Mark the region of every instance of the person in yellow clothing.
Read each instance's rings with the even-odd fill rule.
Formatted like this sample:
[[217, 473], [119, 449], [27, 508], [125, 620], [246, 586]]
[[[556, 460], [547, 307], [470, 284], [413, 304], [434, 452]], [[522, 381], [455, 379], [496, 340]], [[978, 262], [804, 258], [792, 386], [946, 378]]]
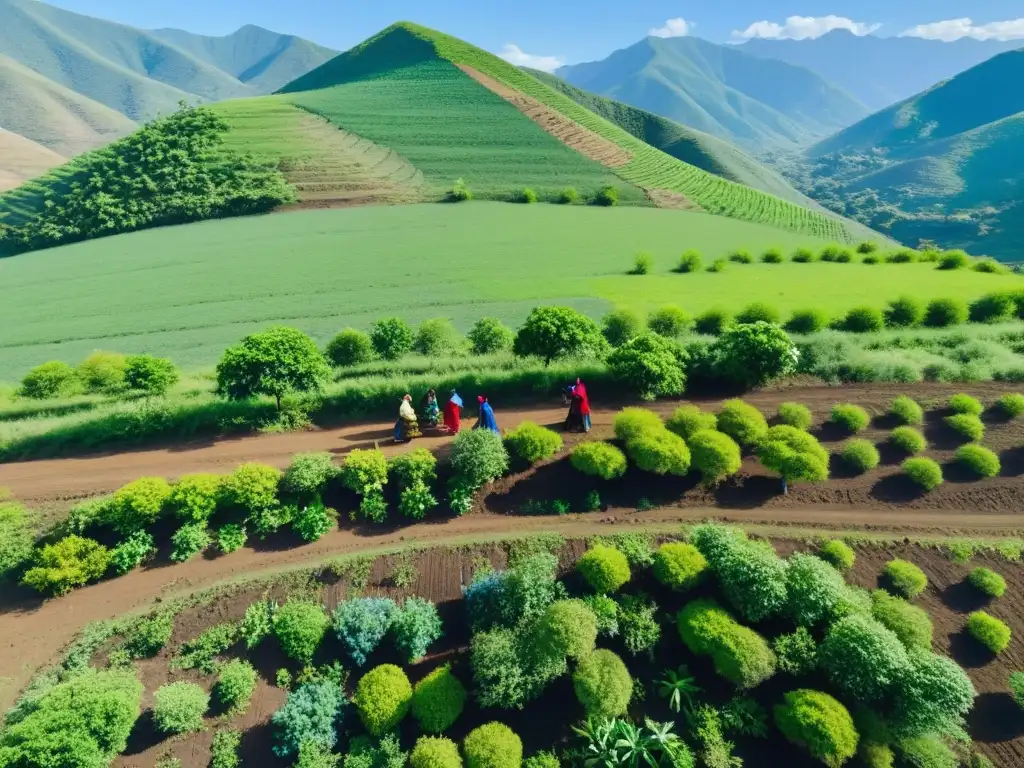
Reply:
[[401, 403], [399, 410], [399, 417], [395, 425], [395, 429], [394, 438], [396, 442], [406, 442], [421, 435], [419, 430], [417, 417], [414, 409], [412, 405], [412, 398], [410, 394], [406, 394]]

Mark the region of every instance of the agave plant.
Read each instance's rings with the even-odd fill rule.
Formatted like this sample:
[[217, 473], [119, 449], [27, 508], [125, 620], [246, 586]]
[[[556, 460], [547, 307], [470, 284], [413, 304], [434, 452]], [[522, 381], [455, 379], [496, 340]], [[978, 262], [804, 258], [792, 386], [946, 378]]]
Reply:
[[585, 768], [656, 768], [673, 765], [673, 757], [682, 744], [678, 735], [673, 732], [674, 725], [670, 722], [660, 723], [645, 719], [643, 726], [638, 726], [628, 720], [617, 718], [598, 720], [591, 718], [581, 727], [573, 727], [574, 732], [587, 742], [582, 752], [582, 763]]
[[670, 709], [677, 713], [681, 712], [684, 698], [688, 707], [693, 705], [693, 695], [703, 690], [695, 683], [695, 679], [690, 675], [687, 665], [680, 665], [677, 670], [666, 670], [665, 677], [658, 681], [660, 697], [667, 698]]

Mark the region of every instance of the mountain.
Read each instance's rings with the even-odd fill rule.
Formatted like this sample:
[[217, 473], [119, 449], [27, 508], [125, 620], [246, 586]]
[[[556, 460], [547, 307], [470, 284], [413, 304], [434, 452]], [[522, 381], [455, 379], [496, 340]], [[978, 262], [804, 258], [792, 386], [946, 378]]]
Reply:
[[835, 30], [816, 39], [794, 40], [773, 40], [756, 38], [736, 47], [743, 52], [755, 56], [783, 61], [810, 69], [829, 81], [843, 88], [874, 112], [909, 97], [1001, 53], [1020, 47], [1021, 41], [978, 40], [967, 38], [947, 42], [911, 37], [879, 37], [871, 35], [858, 36], [847, 30]]
[[42, 175], [48, 170], [65, 162], [65, 158], [50, 150], [18, 134], [5, 130], [0, 130], [0, 191], [14, 188], [28, 180]]
[[999, 55], [913, 97], [881, 111], [810, 148], [806, 154], [813, 161], [819, 187], [830, 188], [832, 198], [847, 198], [862, 209], [855, 212], [889, 226], [894, 233], [936, 240], [1014, 260], [1024, 257], [1021, 241], [1024, 236], [1024, 91], [1019, 85], [1024, 79], [1024, 48]]
[[694, 37], [661, 38], [649, 37], [600, 61], [560, 67], [555, 73], [572, 85], [649, 111], [703, 132], [758, 150], [804, 147], [868, 115], [868, 110], [853, 97], [806, 68], [748, 55], [737, 47], [719, 45]]

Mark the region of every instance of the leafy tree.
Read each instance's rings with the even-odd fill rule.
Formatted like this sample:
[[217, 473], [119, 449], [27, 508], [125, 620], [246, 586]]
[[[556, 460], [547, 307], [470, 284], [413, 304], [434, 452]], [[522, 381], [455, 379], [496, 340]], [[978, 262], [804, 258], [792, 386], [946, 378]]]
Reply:
[[367, 730], [373, 735], [378, 737], [392, 730], [403, 720], [410, 708], [413, 694], [412, 687], [404, 672], [397, 665], [385, 664], [376, 667], [365, 674], [359, 681], [353, 701]]
[[787, 564], [774, 551], [769, 544], [748, 540], [737, 534], [734, 530], [713, 525], [703, 525], [694, 529], [690, 540], [704, 556], [715, 574], [726, 598], [746, 620], [756, 622], [782, 612], [788, 601]]
[[584, 315], [573, 309], [562, 307], [536, 307], [516, 334], [512, 351], [518, 356], [534, 356], [543, 358], [547, 364], [558, 357], [592, 357], [601, 354], [607, 346], [596, 324]]
[[[466, 768], [519, 768], [522, 763], [522, 743], [520, 738], [508, 727], [500, 723], [493, 722], [478, 727], [468, 734], [463, 743], [463, 750], [466, 761]], [[606, 188], [615, 191], [612, 187]]]
[[369, 362], [373, 359], [374, 351], [370, 338], [367, 334], [355, 329], [347, 328], [339, 332], [328, 344], [325, 351], [327, 358], [337, 367], [351, 367]]
[[813, 756], [832, 768], [838, 768], [855, 755], [857, 750], [858, 736], [853, 720], [846, 708], [834, 698], [823, 692], [801, 689], [784, 694], [785, 703], [775, 707], [774, 714], [778, 728], [788, 740], [808, 750]]
[[767, 421], [762, 413], [756, 408], [738, 399], [732, 399], [723, 403], [717, 418], [718, 429], [742, 445], [754, 445], [767, 433], [768, 429]]
[[403, 319], [393, 317], [376, 321], [371, 327], [370, 334], [371, 343], [377, 355], [385, 360], [396, 360], [411, 351], [414, 340], [413, 331]]
[[467, 334], [472, 353], [478, 355], [494, 354], [508, 350], [512, 347], [513, 339], [513, 333], [499, 319], [487, 317], [477, 321]]
[[632, 679], [626, 666], [620, 658], [610, 650], [602, 649], [592, 651], [581, 659], [573, 676], [574, 691], [589, 717], [612, 717], [625, 714], [632, 692]]
[[72, 535], [51, 544], [47, 544], [35, 552], [34, 565], [25, 572], [22, 583], [40, 592], [62, 596], [76, 587], [101, 578], [108, 568], [110, 557], [109, 550], [93, 540]]
[[677, 306], [668, 305], [652, 312], [648, 317], [647, 326], [651, 332], [669, 339], [676, 339], [688, 329], [692, 322], [690, 316]]
[[756, 454], [765, 467], [780, 474], [785, 483], [796, 482], [819, 482], [828, 479], [828, 453], [821, 447], [819, 442], [810, 434], [785, 425], [778, 425], [769, 429], [762, 438], [756, 449]]
[[759, 386], [795, 372], [799, 354], [787, 333], [778, 326], [767, 322], [759, 321], [751, 324], [741, 324], [724, 331], [712, 346], [712, 350], [720, 361], [720, 370], [722, 375], [748, 388]]
[[901, 764], [913, 768], [958, 768], [960, 762], [949, 746], [941, 737], [935, 734], [929, 734], [900, 740], [897, 745]]
[[421, 679], [414, 688], [411, 706], [412, 715], [419, 723], [422, 729], [429, 733], [442, 733], [452, 726], [462, 713], [468, 694], [459, 679], [452, 674], [450, 665], [446, 664], [438, 667]]
[[61, 361], [50, 361], [35, 367], [28, 372], [22, 380], [18, 392], [23, 397], [35, 399], [51, 399], [69, 393], [78, 379], [78, 374], [73, 367]]
[[597, 618], [587, 605], [580, 600], [560, 600], [550, 605], [541, 617], [536, 629], [534, 642], [545, 647], [544, 652], [552, 655], [580, 659], [594, 649], [597, 636]]
[[591, 587], [598, 593], [605, 594], [617, 591], [631, 578], [629, 566], [625, 556], [617, 550], [607, 546], [598, 545], [591, 548], [577, 561], [576, 568]]
[[440, 357], [457, 353], [464, 347], [464, 343], [451, 321], [446, 318], [435, 318], [423, 321], [417, 330], [412, 348], [417, 354], [434, 357]]
[[77, 371], [78, 378], [87, 393], [112, 395], [121, 393], [125, 386], [124, 378], [125, 374], [126, 358], [123, 354], [111, 352], [96, 351], [79, 364]]
[[290, 693], [284, 705], [271, 718], [275, 738], [274, 753], [282, 758], [298, 755], [301, 745], [314, 744], [330, 750], [335, 746], [337, 739], [337, 727], [345, 701], [340, 688], [336, 683], [325, 681], [304, 683]]
[[216, 509], [221, 490], [221, 477], [213, 474], [200, 473], [185, 475], [179, 478], [172, 488], [168, 500], [168, 505], [175, 515], [184, 521], [204, 523], [211, 517]]
[[463, 591], [471, 627], [476, 631], [496, 626], [514, 627], [520, 624], [528, 624], [539, 618], [551, 603], [564, 596], [564, 587], [556, 580], [558, 561], [553, 555], [543, 552], [527, 557], [505, 572], [496, 572], [476, 581]]
[[299, 601], [289, 601], [277, 609], [273, 617], [273, 631], [286, 655], [301, 663], [308, 664], [312, 659], [329, 625], [329, 620], [321, 606]]
[[298, 330], [280, 326], [246, 336], [239, 344], [225, 351], [216, 369], [219, 393], [233, 400], [244, 400], [261, 394], [273, 397], [280, 411], [282, 396], [292, 392], [319, 392], [330, 376], [330, 366], [312, 339]]
[[158, 729], [164, 732], [174, 734], [203, 730], [203, 718], [209, 707], [210, 697], [198, 684], [187, 682], [174, 682], [161, 686], [154, 694], [153, 717]]
[[281, 472], [274, 466], [252, 462], [238, 466], [230, 475], [223, 478], [220, 485], [221, 497], [226, 504], [250, 513], [276, 506], [278, 502], [278, 490], [281, 479]]
[[909, 669], [897, 679], [895, 689], [895, 706], [890, 723], [897, 731], [906, 736], [914, 736], [929, 733], [947, 734], [952, 735], [963, 731], [965, 717], [972, 707], [977, 694], [969, 677], [952, 659], [933, 653], [930, 649], [912, 648], [908, 653]]
[[607, 341], [614, 347], [620, 346], [643, 332], [643, 321], [634, 311], [627, 309], [620, 309], [608, 313], [602, 320], [602, 331]]
[[373, 598], [351, 598], [339, 604], [333, 614], [333, 629], [344, 648], [357, 666], [365, 665], [369, 657], [380, 644], [391, 628], [397, 610], [394, 602], [388, 598]]
[[645, 400], [653, 400], [659, 396], [674, 396], [682, 393], [686, 380], [685, 372], [686, 354], [678, 344], [655, 334], [651, 333], [637, 336], [627, 341], [612, 352], [608, 359], [609, 368], [615, 377]]
[[845, 694], [865, 702], [878, 701], [888, 693], [899, 677], [908, 671], [910, 662], [903, 644], [895, 634], [873, 619], [857, 615], [852, 615], [840, 619], [833, 624], [819, 650], [819, 664], [832, 683]]
[[131, 391], [139, 391], [151, 396], [161, 396], [167, 393], [179, 380], [179, 373], [173, 362], [168, 359], [145, 355], [128, 356], [125, 361], [124, 378], [126, 387]]
[[682, 641], [693, 654], [710, 656], [718, 673], [741, 688], [752, 688], [773, 675], [776, 668], [776, 659], [771, 649], [762, 637], [752, 630], [738, 623], [713, 600], [695, 600], [684, 606], [677, 618], [677, 627]]
[[429, 601], [415, 596], [406, 599], [401, 607], [392, 617], [391, 626], [397, 648], [406, 662], [413, 663], [426, 655], [429, 645], [440, 638], [443, 633], [443, 626], [435, 605]]

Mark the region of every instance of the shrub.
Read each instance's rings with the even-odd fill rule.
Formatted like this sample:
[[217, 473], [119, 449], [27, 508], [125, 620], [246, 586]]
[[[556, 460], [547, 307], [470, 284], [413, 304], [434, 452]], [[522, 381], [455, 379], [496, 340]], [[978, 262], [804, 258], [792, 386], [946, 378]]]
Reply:
[[845, 584], [839, 572], [823, 560], [813, 555], [797, 553], [789, 558], [786, 574], [786, 613], [794, 620], [797, 625], [810, 627], [823, 622], [833, 617], [844, 594]]
[[350, 599], [339, 604], [333, 613], [332, 621], [333, 629], [343, 647], [357, 666], [364, 666], [369, 656], [380, 644], [390, 629], [397, 609], [395, 604], [390, 598], [376, 598], [366, 597]]
[[526, 187], [518, 193], [516, 197], [516, 202], [527, 204], [532, 204], [538, 202], [538, 197], [536, 191], [528, 187]]
[[338, 517], [336, 511], [326, 507], [318, 497], [311, 502], [296, 510], [292, 520], [293, 530], [305, 541], [310, 542], [317, 541], [333, 528]]
[[610, 650], [601, 649], [591, 652], [580, 660], [573, 677], [574, 690], [578, 699], [589, 717], [613, 717], [625, 714], [632, 694], [633, 681], [626, 666], [620, 658]]
[[895, 418], [900, 424], [907, 425], [920, 425], [923, 421], [923, 410], [919, 404], [910, 397], [901, 395], [895, 398], [890, 405], [889, 414]]
[[256, 670], [245, 660], [233, 659], [221, 667], [214, 691], [219, 704], [227, 711], [234, 713], [241, 713], [245, 711], [255, 690], [257, 679]]
[[882, 262], [882, 258], [876, 253], [871, 253], [873, 254], [868, 254], [863, 257], [862, 263], [868, 265], [874, 265], [878, 264]]
[[277, 609], [273, 617], [273, 631], [287, 657], [304, 664], [310, 663], [328, 627], [329, 621], [321, 606], [299, 601], [289, 601]]
[[684, 252], [680, 257], [677, 265], [673, 271], [679, 273], [693, 273], [700, 272], [702, 268], [702, 260], [700, 252], [692, 249]]
[[473, 489], [479, 488], [503, 475], [508, 469], [509, 461], [508, 454], [500, 436], [488, 430], [466, 430], [458, 433], [452, 444], [450, 463], [455, 477]]
[[651, 652], [661, 638], [661, 629], [656, 617], [657, 605], [644, 595], [623, 595], [620, 599], [617, 617], [617, 622], [621, 633], [623, 646], [634, 655], [643, 652]]
[[282, 707], [273, 714], [271, 720], [275, 735], [274, 753], [281, 757], [290, 757], [299, 753], [300, 745], [312, 744], [330, 750], [335, 746], [337, 739], [337, 726], [344, 700], [340, 687], [336, 683], [325, 681], [304, 683], [290, 693]]
[[237, 550], [244, 546], [247, 540], [247, 534], [244, 525], [231, 523], [221, 526], [217, 533], [217, 544], [222, 553], [228, 554]]
[[694, 405], [685, 405], [676, 409], [672, 415], [665, 423], [666, 428], [672, 432], [687, 440], [697, 432], [705, 430], [715, 430], [717, 426], [717, 417], [712, 413], [706, 412]]
[[407, 354], [412, 350], [415, 337], [412, 328], [402, 319], [395, 317], [391, 317], [376, 321], [371, 326], [369, 335], [372, 347], [377, 355], [384, 360], [396, 360]]
[[669, 305], [654, 311], [648, 317], [647, 326], [650, 331], [665, 338], [674, 339], [685, 333], [691, 323], [690, 317], [679, 307]]
[[927, 578], [921, 569], [911, 562], [900, 559], [894, 559], [887, 564], [883, 572], [884, 576], [892, 588], [901, 595], [909, 599], [916, 597], [924, 591], [928, 583]]
[[735, 318], [736, 323], [741, 324], [750, 324], [758, 322], [775, 323], [779, 323], [781, 318], [779, 311], [776, 308], [762, 302], [755, 302], [748, 305], [738, 312]]
[[864, 409], [858, 406], [851, 404], [838, 404], [832, 408], [830, 416], [830, 422], [842, 428], [849, 433], [856, 433], [861, 431], [867, 427], [870, 423], [870, 417]]
[[628, 309], [619, 309], [609, 313], [603, 318], [602, 329], [604, 336], [611, 346], [616, 347], [620, 346], [643, 332], [643, 321], [636, 313]]
[[885, 325], [885, 320], [881, 310], [871, 307], [859, 307], [849, 310], [840, 323], [842, 330], [854, 333], [871, 333], [881, 331]]
[[910, 427], [905, 426], [894, 429], [891, 434], [889, 439], [892, 444], [899, 449], [908, 454], [914, 455], [923, 452], [927, 447], [927, 442], [921, 433]]
[[565, 307], [538, 307], [533, 309], [515, 336], [513, 347], [514, 354], [521, 357], [534, 356], [542, 358], [548, 363], [557, 358], [572, 357], [591, 357], [601, 354], [606, 347], [606, 343], [598, 327], [592, 320], [576, 310]]
[[114, 494], [109, 513], [112, 526], [121, 533], [130, 533], [148, 526], [157, 520], [171, 494], [171, 487], [165, 479], [156, 477], [144, 477], [125, 485]]
[[689, 470], [691, 458], [689, 449], [682, 438], [666, 429], [662, 429], [656, 432], [646, 432], [626, 444], [626, 452], [640, 470], [660, 475], [671, 474], [684, 477]]
[[459, 178], [454, 183], [452, 189], [448, 192], [447, 199], [451, 202], [462, 202], [472, 200], [473, 194], [469, 187], [463, 179]]
[[[606, 207], [612, 207], [618, 205], [618, 191], [614, 186], [606, 185], [597, 193], [594, 199], [594, 203], [599, 206]], [[473, 768], [473, 766], [468, 767]]]
[[704, 270], [709, 273], [720, 273], [725, 271], [728, 267], [729, 262], [725, 259], [720, 258], [715, 260]]
[[587, 551], [577, 562], [576, 568], [594, 591], [601, 594], [606, 594], [617, 591], [631, 578], [629, 566], [625, 556], [617, 550], [608, 546], [598, 545]]
[[493, 354], [505, 351], [512, 347], [513, 337], [512, 331], [495, 318], [487, 317], [479, 320], [473, 325], [467, 335], [472, 353], [478, 355], [484, 355]]
[[911, 458], [904, 461], [901, 467], [905, 475], [914, 483], [927, 491], [932, 491], [943, 483], [942, 469], [938, 463], [933, 460], [925, 458]]
[[456, 744], [448, 738], [422, 736], [416, 742], [409, 759], [410, 768], [462, 768], [463, 763]]
[[1024, 394], [1016, 393], [1009, 393], [1000, 397], [995, 406], [995, 407], [1005, 418], [1012, 419], [1016, 418], [1024, 413]]
[[383, 487], [387, 482], [388, 463], [385, 455], [378, 449], [354, 449], [347, 456], [341, 469], [340, 476], [343, 485], [359, 495], [365, 495], [371, 491]]
[[476, 633], [472, 636], [470, 648], [470, 660], [476, 689], [475, 693], [479, 706], [523, 709], [525, 703], [539, 694], [548, 681], [564, 673], [566, 669], [564, 657], [553, 663], [532, 665], [525, 659], [528, 648], [523, 648], [525, 638], [508, 629], [499, 628]]
[[775, 638], [772, 644], [773, 651], [776, 655], [779, 669], [794, 676], [801, 676], [809, 673], [814, 670], [817, 662], [817, 645], [813, 637], [805, 627], [798, 627], [793, 633], [781, 635]]
[[418, 682], [413, 691], [411, 703], [412, 716], [419, 722], [421, 728], [428, 733], [442, 733], [452, 726], [462, 713], [468, 695], [461, 681], [451, 673], [450, 665], [446, 664], [436, 668]]
[[45, 594], [62, 595], [77, 587], [101, 578], [109, 566], [110, 551], [94, 540], [72, 535], [51, 544], [47, 544], [36, 551], [32, 567], [25, 572], [21, 583]]
[[956, 458], [959, 463], [967, 468], [975, 475], [979, 477], [990, 478], [998, 476], [1002, 470], [999, 458], [994, 452], [980, 445], [974, 444], [968, 444], [959, 448], [956, 453]]
[[976, 568], [968, 575], [967, 580], [972, 586], [985, 595], [991, 598], [999, 598], [1004, 595], [1006, 588], [1006, 583], [1004, 578], [999, 574], [987, 568], [981, 567]]
[[238, 753], [241, 742], [241, 732], [233, 729], [223, 729], [216, 732], [213, 737], [211, 744], [211, 756], [208, 768], [237, 768], [241, 763]]
[[326, 348], [326, 356], [336, 367], [350, 367], [370, 362], [374, 355], [374, 348], [368, 334], [351, 328], [346, 328], [339, 332], [328, 344]]
[[549, 458], [562, 449], [562, 439], [560, 435], [533, 422], [526, 421], [521, 423], [518, 427], [505, 435], [505, 445], [511, 455], [530, 465]]
[[578, 471], [586, 475], [609, 480], [622, 476], [626, 472], [627, 464], [625, 454], [619, 449], [607, 443], [595, 441], [578, 444], [574, 449], [570, 457], [571, 465]]
[[765, 251], [761, 258], [761, 262], [768, 264], [781, 264], [784, 260], [784, 256], [780, 249], [772, 247]]
[[658, 581], [669, 588], [679, 591], [685, 591], [693, 588], [703, 579], [708, 568], [707, 561], [697, 548], [689, 544], [676, 542], [661, 545], [655, 554], [653, 570]]
[[614, 434], [618, 440], [628, 443], [644, 434], [660, 432], [666, 427], [658, 415], [646, 409], [633, 407], [623, 409], [617, 414], [614, 421]]
[[890, 723], [896, 732], [912, 736], [927, 733], [940, 733], [951, 734], [963, 731], [965, 727], [964, 718], [971, 709], [977, 694], [969, 677], [953, 660], [933, 653], [928, 649], [914, 648], [909, 652], [910, 668], [898, 679], [895, 694], [895, 705]]
[[1009, 645], [1011, 637], [1011, 630], [1005, 623], [983, 611], [975, 611], [968, 616], [967, 629], [970, 635], [977, 640], [994, 654], [998, 654], [1005, 650]]
[[433, 357], [438, 357], [459, 353], [464, 347], [464, 343], [451, 321], [446, 318], [434, 318], [423, 321], [417, 330], [412, 347], [413, 351], [421, 355]]
[[852, 568], [856, 560], [856, 556], [852, 549], [844, 542], [838, 539], [834, 539], [825, 542], [819, 549], [818, 556], [840, 571], [847, 571]]
[[154, 692], [153, 719], [159, 731], [174, 734], [198, 731], [203, 729], [203, 718], [209, 707], [210, 697], [198, 684], [186, 682], [173, 682], [162, 686]]
[[580, 600], [559, 600], [550, 605], [540, 619], [531, 642], [545, 655], [575, 659], [579, 659], [592, 652], [595, 646], [597, 634], [596, 615]]
[[774, 719], [781, 733], [791, 742], [808, 750], [814, 757], [832, 768], [838, 768], [857, 753], [858, 734], [848, 710], [836, 699], [823, 692], [802, 689], [789, 692], [784, 695], [784, 704], [774, 707]]
[[[526, 759], [523, 763], [523, 768], [560, 768], [561, 764], [553, 752], [539, 752]], [[692, 764], [684, 762], [680, 762], [680, 754], [673, 756], [676, 760], [676, 765], [682, 768], [692, 768]]]
[[800, 403], [788, 402], [780, 405], [778, 411], [778, 418], [781, 423], [795, 428], [801, 430], [808, 430], [814, 421], [810, 409]]
[[110, 566], [116, 575], [122, 575], [130, 571], [139, 565], [155, 551], [153, 535], [145, 531], [137, 531], [131, 534], [112, 550], [110, 558]]
[[740, 249], [732, 252], [728, 257], [731, 262], [742, 264], [752, 264], [754, 260], [753, 256], [746, 250]]
[[898, 597], [894, 597], [882, 590], [877, 590], [872, 593], [872, 616], [881, 624], [892, 631], [908, 649], [913, 647], [931, 649], [933, 630], [932, 622], [926, 611]]
[[810, 334], [819, 332], [828, 327], [830, 319], [829, 314], [822, 310], [810, 309], [795, 310], [783, 328], [789, 333], [802, 334]]
[[961, 250], [950, 250], [942, 253], [939, 259], [937, 268], [941, 270], [953, 270], [965, 268], [970, 264], [970, 258], [967, 253]]
[[921, 301], [911, 296], [903, 296], [889, 302], [884, 314], [885, 325], [892, 328], [907, 328], [919, 325], [926, 320], [927, 309]]
[[676, 343], [656, 334], [651, 333], [635, 337], [613, 351], [606, 362], [613, 376], [645, 400], [652, 400], [660, 396], [676, 396], [682, 393], [686, 382], [685, 369], [686, 355]]
[[1009, 675], [1008, 682], [1015, 701], [1018, 705], [1024, 708], [1024, 673], [1020, 672], [1014, 672]]
[[686, 605], [678, 615], [677, 626], [682, 640], [689, 650], [698, 655], [711, 657], [717, 673], [742, 688], [753, 688], [775, 673], [776, 661], [775, 656], [763, 638], [752, 630], [736, 622], [730, 615], [711, 600], [695, 600]]
[[808, 433], [786, 425], [777, 425], [769, 429], [762, 437], [756, 448], [756, 454], [765, 467], [780, 474], [786, 482], [819, 482], [828, 479], [828, 455], [817, 439]]
[[51, 361], [35, 367], [28, 372], [22, 380], [18, 392], [23, 397], [35, 399], [49, 399], [58, 397], [69, 393], [77, 381], [78, 375], [75, 369], [66, 363], [59, 361]]
[[732, 324], [732, 315], [725, 309], [716, 307], [707, 310], [703, 313], [697, 316], [694, 321], [694, 329], [698, 334], [714, 336], [719, 336], [725, 332]]
[[274, 507], [278, 502], [278, 489], [281, 479], [281, 471], [274, 467], [258, 463], [248, 463], [239, 466], [221, 481], [222, 498], [228, 504], [250, 513]]
[[520, 738], [508, 727], [500, 723], [493, 722], [478, 727], [468, 734], [463, 743], [466, 768], [519, 768], [522, 763], [522, 743]]
[[928, 734], [926, 735], [903, 739], [898, 742], [896, 746], [900, 756], [900, 765], [909, 768], [956, 768], [961, 764], [950, 748], [938, 734]]
[[298, 330], [285, 327], [276, 327], [245, 337], [239, 344], [225, 351], [216, 368], [219, 393], [233, 400], [245, 400], [260, 394], [275, 398], [277, 409], [281, 409], [281, 398], [291, 392], [318, 392], [329, 379], [331, 371], [329, 364], [312, 339]]
[[955, 414], [967, 414], [981, 417], [984, 410], [983, 404], [975, 398], [964, 393], [960, 393], [951, 396], [948, 402], [949, 409]]
[[936, 328], [963, 324], [967, 322], [969, 315], [968, 306], [962, 300], [949, 298], [950, 299], [934, 299], [927, 305], [923, 322], [925, 326]]
[[412, 687], [406, 675], [398, 666], [385, 664], [372, 669], [360, 679], [353, 701], [367, 730], [373, 735], [378, 737], [393, 730], [404, 718], [408, 712], [412, 702]]
[[123, 391], [125, 384], [124, 377], [125, 373], [126, 359], [124, 355], [118, 353], [97, 351], [92, 354], [77, 367], [77, 376], [86, 392], [98, 394], [116, 394]]
[[688, 444], [690, 449], [692, 466], [701, 473], [703, 482], [707, 485], [712, 485], [738, 472], [743, 462], [739, 445], [726, 434], [711, 430], [704, 430], [691, 435]]
[[561, 204], [573, 204], [579, 199], [579, 193], [574, 187], [568, 186], [563, 189], [558, 197], [557, 202]]
[[173, 363], [168, 359], [145, 355], [128, 356], [125, 361], [124, 380], [126, 388], [131, 391], [141, 392], [151, 396], [160, 396], [165, 394], [179, 381], [179, 373]]
[[779, 326], [761, 321], [753, 323], [738, 325], [723, 332], [710, 348], [720, 361], [720, 374], [748, 388], [760, 386], [795, 372], [798, 354], [788, 334]]
[[971, 303], [969, 307], [969, 321], [976, 323], [996, 323], [1008, 321], [1013, 318], [1016, 312], [1016, 303], [1011, 294], [1001, 293], [993, 293], [981, 297]]
[[441, 637], [443, 627], [435, 605], [429, 601], [415, 596], [406, 599], [401, 607], [393, 616], [391, 626], [394, 635], [395, 645], [403, 659], [408, 663], [414, 662], [425, 656], [429, 645]]
[[896, 635], [873, 619], [858, 615], [849, 615], [833, 623], [819, 649], [819, 664], [831, 682], [846, 695], [867, 702], [877, 701], [887, 694], [897, 679], [910, 668], [906, 650]]
[[267, 637], [272, 633], [272, 621], [274, 612], [277, 604], [271, 600], [263, 599], [250, 604], [246, 609], [240, 630], [241, 635], [248, 650], [256, 647]]
[[221, 492], [221, 479], [218, 475], [201, 473], [182, 476], [173, 486], [167, 501], [169, 507], [177, 517], [187, 522], [205, 523], [215, 512]]
[[339, 475], [340, 471], [333, 461], [333, 456], [328, 452], [307, 452], [293, 455], [291, 463], [281, 478], [280, 485], [283, 490], [300, 498], [312, 498], [318, 496], [325, 490], [327, 483]]
[[876, 447], [869, 440], [856, 439], [848, 442], [844, 448], [841, 455], [845, 464], [860, 475], [877, 467], [880, 462], [880, 455]]
[[984, 436], [985, 429], [983, 423], [979, 417], [972, 414], [959, 413], [945, 418], [944, 422], [948, 428], [967, 440], [976, 442], [981, 440]]
[[175, 562], [185, 562], [206, 549], [213, 542], [205, 523], [186, 523], [179, 528], [171, 538], [172, 546], [171, 559]]
[[729, 436], [742, 445], [752, 445], [758, 442], [768, 431], [768, 424], [762, 413], [756, 408], [738, 399], [725, 401], [717, 417], [718, 429]]
[[525, 558], [507, 571], [491, 574], [474, 582], [464, 590], [464, 597], [471, 627], [478, 632], [496, 625], [512, 627], [520, 623], [538, 618], [550, 604], [564, 595], [564, 589], [556, 579], [558, 560], [544, 551]]
[[791, 258], [794, 263], [812, 263], [818, 260], [818, 255], [811, 248], [802, 247], [795, 250]]

